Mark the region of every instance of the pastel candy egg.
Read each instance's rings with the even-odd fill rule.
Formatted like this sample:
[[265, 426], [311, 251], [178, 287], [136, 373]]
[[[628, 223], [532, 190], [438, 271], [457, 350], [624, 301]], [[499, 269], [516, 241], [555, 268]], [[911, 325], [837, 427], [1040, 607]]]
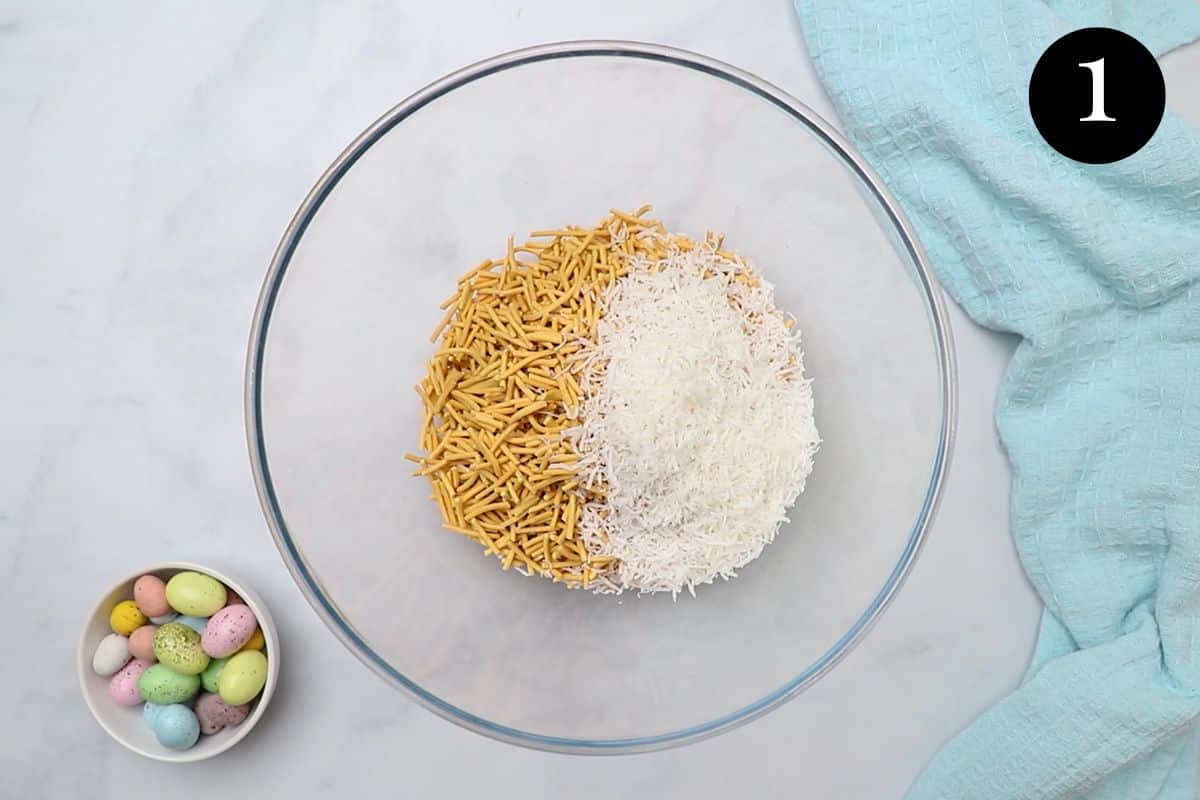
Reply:
[[227, 587], [226, 586], [227, 597], [225, 606], [236, 605], [245, 605], [244, 600], [235, 592]]
[[127, 638], [119, 634], [113, 633], [102, 638], [94, 653], [92, 664], [94, 670], [99, 676], [107, 677], [117, 673], [130, 659], [130, 654], [127, 644]]
[[139, 691], [139, 685], [140, 679], [151, 666], [152, 662], [134, 659], [129, 662], [111, 678], [108, 688], [108, 693], [111, 699], [119, 705], [128, 706], [136, 705], [142, 701]]
[[190, 627], [198, 633], [202, 634], [207, 624], [207, 619], [199, 617], [183, 615], [177, 615], [173, 621]]
[[257, 628], [249, 640], [243, 645], [242, 650], [256, 650], [260, 651], [264, 649], [265, 645], [265, 640], [261, 628]]
[[199, 675], [187, 675], [176, 672], [161, 663], [152, 665], [143, 671], [137, 681], [137, 691], [141, 699], [159, 705], [167, 705], [186, 702], [196, 695], [200, 686]]
[[132, 599], [116, 603], [110, 614], [110, 626], [114, 632], [126, 637], [139, 627], [147, 623], [148, 619], [138, 608]]
[[267, 674], [267, 659], [260, 651], [242, 651], [232, 656], [221, 671], [218, 681], [218, 691], [220, 698], [228, 704], [234, 706], [246, 704], [259, 694], [265, 685]]
[[155, 660], [154, 647], [154, 639], [157, 626], [148, 624], [140, 627], [131, 633], [128, 640], [128, 653], [134, 657], [144, 660]]
[[201, 642], [203, 650], [212, 657], [224, 657], [235, 653], [245, 645], [257, 629], [257, 622], [252, 611], [246, 605], [229, 605], [220, 610], [209, 619], [203, 633]]
[[143, 709], [143, 717], [148, 726], [153, 728], [153, 724], [158, 715], [165, 706], [152, 703], [146, 702]]
[[166, 598], [165, 583], [155, 575], [143, 575], [136, 580], [133, 590], [134, 602], [142, 613], [148, 618], [152, 618], [164, 615], [171, 611]]
[[196, 714], [187, 706], [180, 704], [170, 704], [160, 709], [154, 717], [152, 728], [157, 739], [162, 746], [174, 750], [185, 750], [194, 745], [199, 738], [200, 726]]
[[210, 576], [190, 571], [176, 573], [166, 584], [166, 598], [171, 608], [185, 615], [200, 617], [209, 617], [225, 605], [227, 597], [225, 586]]
[[238, 725], [246, 718], [249, 712], [249, 704], [234, 706], [225, 703], [217, 694], [205, 693], [200, 696], [195, 705], [195, 713], [199, 721], [201, 734], [212, 735], [225, 727]]
[[162, 626], [155, 631], [153, 641], [153, 654], [160, 663], [183, 675], [199, 675], [208, 665], [210, 658], [201, 647], [201, 637], [195, 630], [177, 621]]
[[203, 687], [206, 692], [214, 693], [218, 692], [218, 684], [220, 675], [229, 660], [229, 657], [212, 659], [209, 664], [201, 674], [201, 682]]
[[150, 622], [156, 625], [162, 625], [174, 621], [181, 616], [177, 613], [170, 610], [168, 613], [150, 618]]

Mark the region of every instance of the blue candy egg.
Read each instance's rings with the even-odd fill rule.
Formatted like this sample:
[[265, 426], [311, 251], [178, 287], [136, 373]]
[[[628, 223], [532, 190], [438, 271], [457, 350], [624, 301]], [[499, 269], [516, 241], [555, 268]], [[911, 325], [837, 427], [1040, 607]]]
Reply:
[[144, 721], [152, 728], [160, 712], [165, 706], [148, 702], [144, 704], [143, 715]]
[[184, 615], [180, 615], [172, 622], [183, 624], [202, 634], [207, 624], [207, 618]]
[[165, 747], [175, 750], [185, 750], [195, 744], [199, 737], [200, 731], [198, 719], [191, 709], [181, 704], [173, 704], [160, 707], [155, 716], [152, 727], [159, 743]]

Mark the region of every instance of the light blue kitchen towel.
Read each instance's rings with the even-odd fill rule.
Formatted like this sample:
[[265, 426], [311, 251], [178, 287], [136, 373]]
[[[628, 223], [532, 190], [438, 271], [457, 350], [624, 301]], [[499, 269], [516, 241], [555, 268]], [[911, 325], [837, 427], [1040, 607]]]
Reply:
[[1029, 76], [1040, 54], [1058, 37], [1078, 27], [1103, 26], [1124, 29], [1159, 54], [1200, 35], [1198, 0], [796, 0], [805, 41], [847, 133], [897, 196], [914, 224], [943, 285], [979, 324], [1022, 337], [998, 398], [997, 425], [1013, 465], [1012, 529], [1025, 568], [1046, 606], [1040, 639], [1026, 682], [945, 745], [910, 791], [912, 800], [1084, 798], [1095, 800], [1192, 800], [1196, 797], [1197, 719], [1200, 712], [1200, 284], [1200, 137], [1169, 111], [1153, 140], [1137, 154], [1109, 166], [1087, 166], [1063, 158], [1040, 139], [1026, 105]]

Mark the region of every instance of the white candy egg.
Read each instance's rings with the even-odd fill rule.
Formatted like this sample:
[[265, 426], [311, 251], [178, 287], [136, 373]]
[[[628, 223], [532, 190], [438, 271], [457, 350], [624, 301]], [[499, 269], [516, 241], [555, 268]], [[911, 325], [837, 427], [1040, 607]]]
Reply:
[[131, 658], [128, 648], [127, 637], [113, 633], [104, 637], [100, 642], [94, 654], [92, 665], [95, 672], [101, 676], [108, 677], [119, 671]]

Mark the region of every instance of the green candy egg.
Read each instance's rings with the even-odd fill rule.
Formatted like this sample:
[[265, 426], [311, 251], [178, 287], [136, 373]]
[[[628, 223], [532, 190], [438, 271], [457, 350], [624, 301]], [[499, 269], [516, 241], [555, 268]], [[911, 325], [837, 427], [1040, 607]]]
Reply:
[[202, 686], [205, 691], [214, 694], [218, 693], [218, 682], [221, 674], [230, 657], [211, 659], [208, 665], [200, 675]]
[[200, 679], [198, 675], [187, 675], [181, 674], [160, 663], [153, 665], [142, 673], [138, 680], [138, 691], [143, 700], [158, 705], [167, 705], [177, 703], [185, 703], [196, 695], [200, 687]]
[[225, 703], [235, 706], [250, 702], [259, 694], [265, 685], [267, 674], [267, 660], [264, 654], [258, 651], [243, 651], [231, 656], [221, 671], [218, 681], [218, 694]]
[[169, 606], [181, 614], [198, 617], [208, 617], [214, 614], [225, 605], [227, 598], [227, 591], [224, 585], [212, 577], [195, 572], [187, 571], [175, 574], [166, 584], [166, 596]]
[[174, 621], [159, 627], [155, 632], [153, 643], [154, 657], [162, 664], [174, 671], [186, 675], [198, 675], [209, 665], [210, 657], [202, 650], [200, 634], [190, 627]]

